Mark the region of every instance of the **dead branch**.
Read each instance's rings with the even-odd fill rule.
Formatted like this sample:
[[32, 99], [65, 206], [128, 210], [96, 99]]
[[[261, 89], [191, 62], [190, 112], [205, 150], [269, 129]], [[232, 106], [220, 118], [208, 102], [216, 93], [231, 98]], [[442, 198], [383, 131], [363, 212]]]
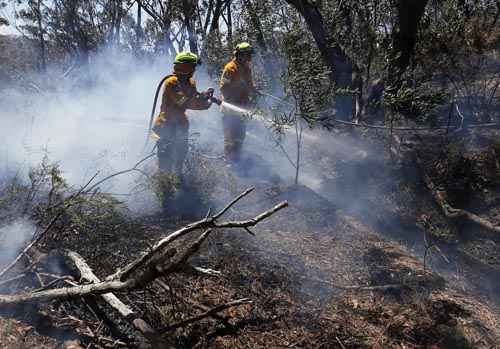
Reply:
[[[166, 347], [166, 344], [159, 334], [152, 327], [112, 293], [107, 293], [100, 296], [114, 309], [130, 323], [148, 340], [156, 347]], [[94, 283], [101, 283], [100, 279], [96, 276], [90, 267], [78, 253], [71, 251], [67, 251], [66, 256], [73, 262], [80, 273], [82, 279]]]
[[[159, 277], [163, 275], [180, 271], [190, 257], [198, 251], [204, 241], [210, 235], [210, 228], [242, 228], [254, 226], [265, 219], [287, 206], [287, 202], [283, 202], [251, 219], [240, 221], [230, 221], [218, 223], [216, 220], [221, 214], [216, 215], [191, 224], [172, 233], [157, 243], [151, 250], [132, 262], [123, 269], [108, 277], [103, 281], [91, 280], [92, 284], [83, 285], [36, 292], [29, 292], [12, 295], [0, 295], [0, 305], [47, 301], [60, 298], [69, 298], [82, 297], [90, 295], [101, 295], [117, 291], [125, 291], [143, 287]], [[177, 254], [176, 250], [168, 246], [171, 242], [184, 235], [197, 229], [208, 229], [176, 259], [172, 258]], [[235, 199], [221, 211], [223, 213], [252, 190], [247, 190]], [[70, 252], [65, 254], [71, 259], [75, 260], [75, 254]], [[79, 265], [84, 269], [83, 264]]]
[[[46, 290], [50, 288], [57, 283], [57, 282], [62, 281], [70, 280], [71, 281], [75, 279], [71, 276], [67, 275], [66, 276], [62, 276], [55, 279], [50, 282], [42, 287], [33, 291], [34, 292], [38, 292]], [[39, 273], [38, 275], [40, 275]]]
[[[146, 253], [125, 267], [102, 281], [95, 275], [90, 267], [82, 257], [75, 252], [67, 251], [64, 254], [76, 267], [80, 271], [81, 281], [86, 281], [91, 283], [83, 285], [75, 284], [66, 277], [56, 279], [41, 289], [14, 295], [0, 295], [0, 305], [47, 301], [55, 299], [82, 297], [99, 295], [112, 307], [116, 310], [140, 332], [154, 347], [163, 348], [168, 346], [160, 333], [174, 330], [208, 317], [213, 317], [229, 324], [226, 318], [217, 314], [221, 311], [233, 307], [251, 303], [249, 299], [241, 299], [220, 305], [203, 313], [167, 327], [157, 332], [131, 309], [117, 298], [112, 292], [132, 290], [143, 287], [162, 276], [187, 270], [193, 270], [213, 275], [215, 271], [194, 267], [188, 264], [188, 259], [199, 251], [203, 243], [209, 236], [212, 228], [230, 228], [234, 227], [248, 229], [285, 207], [287, 203], [283, 202], [251, 219], [240, 221], [230, 221], [218, 223], [217, 220], [237, 202], [254, 189], [249, 189], [237, 197], [218, 213], [213, 216], [209, 217], [210, 211], [203, 220], [191, 224], [172, 233], [157, 243], [152, 250]], [[202, 228], [206, 230], [180, 254], [177, 250], [168, 246], [171, 242], [188, 233]], [[61, 279], [72, 286], [55, 289], [45, 290]]]
[[[148, 252], [119, 271], [119, 275], [113, 275], [112, 278], [116, 278], [118, 276], [121, 281], [125, 280], [141, 266], [145, 265], [150, 261], [168, 245], [177, 239], [193, 231], [201, 229], [220, 228], [242, 228], [255, 226], [255, 225], [282, 209], [288, 206], [288, 203], [285, 201], [249, 220], [241, 221], [233, 221], [218, 223], [215, 220], [221, 216], [219, 212], [214, 216], [205, 218], [199, 221], [190, 224], [172, 233], [160, 241]], [[243, 197], [249, 194], [252, 190], [248, 189], [234, 200], [221, 211], [222, 213], [226, 212]]]
[[215, 220], [219, 218], [233, 206], [240, 200], [244, 197], [250, 193], [255, 189], [254, 187], [250, 187], [234, 199], [219, 212], [215, 215], [213, 217], [214, 221]]
[[424, 181], [434, 200], [444, 214], [446, 218], [454, 220], [461, 218], [476, 224], [481, 227], [488, 231], [500, 234], [500, 227], [493, 224], [487, 220], [477, 215], [466, 210], [462, 209], [453, 208], [447, 201], [446, 192], [438, 189], [438, 188], [432, 181], [428, 175], [424, 173]]
[[359, 285], [346, 285], [348, 286], [339, 285], [329, 281], [317, 278], [314, 278], [302, 276], [300, 278], [305, 280], [309, 280], [315, 282], [326, 285], [330, 287], [347, 291], [386, 291], [395, 289], [399, 289], [411, 287], [417, 287], [417, 284], [397, 284], [375, 285], [371, 286]]
[[0, 282], [0, 287], [10, 283], [16, 281], [25, 277], [27, 275], [24, 273], [11, 278]]
[[181, 270], [187, 273], [198, 274], [210, 276], [220, 277], [222, 274], [220, 271], [209, 268], [204, 268], [195, 266], [187, 265]]
[[174, 330], [178, 328], [184, 327], [190, 324], [198, 321], [208, 317], [212, 317], [218, 313], [229, 308], [230, 308], [247, 304], [252, 304], [251, 300], [246, 298], [241, 299], [233, 301], [220, 305], [209, 310], [201, 314], [192, 317], [172, 325], [163, 328], [159, 330], [160, 333], [169, 332]]
[[138, 167], [144, 162], [152, 157], [156, 155], [156, 152], [152, 152], [145, 157], [138, 161], [132, 168], [120, 171], [107, 176], [94, 184], [88, 189], [87, 188], [86, 193], [87, 193], [91, 192], [100, 185], [108, 180], [117, 176], [135, 171], [138, 172], [147, 177], [149, 177], [149, 175], [140, 169]]

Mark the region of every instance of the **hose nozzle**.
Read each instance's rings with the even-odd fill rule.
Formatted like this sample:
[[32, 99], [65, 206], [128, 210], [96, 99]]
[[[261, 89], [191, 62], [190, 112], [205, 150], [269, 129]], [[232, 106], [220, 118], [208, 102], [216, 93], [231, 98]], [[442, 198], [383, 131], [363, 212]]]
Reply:
[[211, 102], [217, 104], [219, 107], [222, 103], [222, 100], [212, 96], [210, 98]]
[[215, 97], [214, 96], [214, 89], [212, 88], [208, 88], [203, 94], [205, 97], [213, 103], [214, 103], [220, 106], [222, 104], [222, 100]]

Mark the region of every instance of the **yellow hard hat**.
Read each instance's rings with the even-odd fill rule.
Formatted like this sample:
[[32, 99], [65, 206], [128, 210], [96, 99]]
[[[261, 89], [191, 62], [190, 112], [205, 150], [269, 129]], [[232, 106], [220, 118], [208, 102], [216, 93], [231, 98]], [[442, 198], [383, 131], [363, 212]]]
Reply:
[[254, 52], [254, 50], [251, 45], [247, 42], [242, 42], [237, 45], [235, 49], [235, 54], [244, 53], [253, 54]]

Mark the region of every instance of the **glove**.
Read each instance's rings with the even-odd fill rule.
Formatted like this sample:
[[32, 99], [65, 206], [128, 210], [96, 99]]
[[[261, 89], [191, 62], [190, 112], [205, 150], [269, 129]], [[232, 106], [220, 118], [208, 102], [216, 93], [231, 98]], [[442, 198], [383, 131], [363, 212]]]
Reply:
[[215, 90], [213, 89], [215, 88], [208, 88], [208, 89], [200, 93], [201, 96], [206, 99], [210, 99], [213, 95]]
[[204, 93], [210, 97], [212, 97], [215, 91], [214, 88], [211, 87], [209, 88], [205, 91], [206, 92]]

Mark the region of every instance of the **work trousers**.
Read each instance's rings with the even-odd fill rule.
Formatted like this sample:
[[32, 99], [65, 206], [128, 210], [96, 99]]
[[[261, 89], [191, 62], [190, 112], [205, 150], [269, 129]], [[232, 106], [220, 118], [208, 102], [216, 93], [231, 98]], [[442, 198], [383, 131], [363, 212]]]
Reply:
[[236, 114], [225, 113], [222, 119], [223, 124], [224, 136], [224, 152], [226, 160], [233, 162], [239, 161], [241, 157], [241, 152], [246, 133], [246, 122], [242, 119], [240, 115]]
[[189, 123], [185, 120], [182, 122], [168, 122], [162, 126], [161, 133], [161, 137], [157, 144], [158, 146], [158, 155], [159, 167], [161, 171], [175, 172], [178, 176], [182, 175], [183, 164], [188, 151], [188, 139]]

